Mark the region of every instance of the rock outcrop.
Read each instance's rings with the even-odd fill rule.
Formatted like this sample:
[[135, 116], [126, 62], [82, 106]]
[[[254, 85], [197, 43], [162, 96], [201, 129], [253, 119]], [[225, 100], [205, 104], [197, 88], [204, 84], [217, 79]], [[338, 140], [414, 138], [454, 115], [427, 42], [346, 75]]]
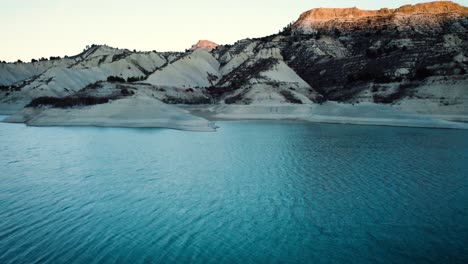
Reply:
[[219, 45], [211, 41], [207, 40], [201, 40], [196, 44], [191, 47], [191, 50], [202, 49], [210, 51], [214, 49], [219, 46]]
[[355, 7], [351, 8], [316, 8], [303, 13], [294, 24], [294, 28], [306, 32], [311, 32], [323, 29], [352, 29], [357, 27], [362, 28], [370, 28], [392, 23], [398, 26], [411, 26], [415, 27], [422, 26], [424, 27], [436, 25], [458, 18], [468, 16], [468, 8], [450, 1], [437, 1], [435, 2], [424, 3], [413, 5], [406, 5], [399, 8], [393, 9], [384, 8], [379, 10], [362, 10]]

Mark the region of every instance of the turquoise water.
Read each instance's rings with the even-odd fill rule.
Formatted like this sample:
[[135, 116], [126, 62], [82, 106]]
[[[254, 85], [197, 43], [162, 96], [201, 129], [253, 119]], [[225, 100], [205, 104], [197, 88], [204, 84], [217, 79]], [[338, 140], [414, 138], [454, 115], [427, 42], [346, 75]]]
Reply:
[[219, 122], [221, 129], [216, 133], [198, 133], [159, 129], [80, 128], [36, 128], [0, 123], [0, 263], [269, 263], [467, 263], [468, 257], [468, 131], [312, 124], [285, 122]]

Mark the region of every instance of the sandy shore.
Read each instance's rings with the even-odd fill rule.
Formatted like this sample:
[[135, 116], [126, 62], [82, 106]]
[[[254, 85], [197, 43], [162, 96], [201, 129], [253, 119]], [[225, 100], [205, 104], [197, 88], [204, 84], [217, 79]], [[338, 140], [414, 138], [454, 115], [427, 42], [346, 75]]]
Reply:
[[[30, 126], [91, 126], [114, 127], [153, 128], [167, 128], [194, 131], [216, 131], [214, 121], [227, 120], [295, 120], [320, 123], [350, 124], [434, 128], [459, 129], [468, 129], [468, 123], [462, 122], [455, 122], [453, 116], [435, 115], [425, 115], [402, 111], [391, 106], [371, 103], [363, 103], [354, 105], [330, 102], [320, 105], [316, 104], [302, 105], [285, 104], [275, 105], [167, 105], [158, 100], [146, 97], [133, 97], [125, 99], [116, 100], [106, 104], [75, 108], [64, 109], [54, 108], [26, 108], [6, 118], [3, 122], [24, 123]], [[457, 116], [457, 120], [467, 120], [466, 116]]]
[[40, 109], [26, 108], [5, 119], [4, 122], [17, 123], [24, 123], [30, 126], [86, 126], [109, 127], [151, 128], [167, 128], [192, 131], [196, 131], [211, 132], [216, 130], [214, 123], [203, 118], [191, 115], [189, 112], [173, 106], [165, 104], [157, 100], [145, 97], [135, 97], [126, 99], [116, 100], [109, 103], [84, 107], [63, 109], [57, 108], [50, 108]]
[[[438, 128], [461, 129], [468, 129], [468, 123], [456, 122], [447, 120], [441, 115], [436, 116], [411, 113], [402, 111], [387, 105], [383, 105], [371, 103], [363, 103], [354, 105], [328, 102], [322, 105], [312, 104], [314, 105], [226, 105], [202, 106], [198, 105], [194, 106], [180, 105], [178, 107], [188, 110], [192, 114], [212, 121], [225, 120], [297, 120], [322, 123], [350, 124], [411, 127]], [[450, 115], [447, 119], [454, 118]]]

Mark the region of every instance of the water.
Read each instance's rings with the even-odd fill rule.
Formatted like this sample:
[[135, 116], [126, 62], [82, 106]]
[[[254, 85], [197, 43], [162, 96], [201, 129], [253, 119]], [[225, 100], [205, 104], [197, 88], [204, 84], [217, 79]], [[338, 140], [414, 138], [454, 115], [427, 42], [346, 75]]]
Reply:
[[221, 129], [216, 133], [198, 133], [158, 129], [76, 128], [37, 128], [0, 123], [0, 263], [188, 263], [466, 263], [468, 256], [468, 131], [269, 122], [220, 122]]

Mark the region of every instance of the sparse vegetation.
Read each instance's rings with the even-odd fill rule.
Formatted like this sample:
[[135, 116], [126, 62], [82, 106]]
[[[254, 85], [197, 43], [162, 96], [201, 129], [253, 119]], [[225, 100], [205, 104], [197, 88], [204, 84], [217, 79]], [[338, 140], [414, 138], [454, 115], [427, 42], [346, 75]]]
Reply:
[[50, 106], [56, 108], [69, 108], [77, 106], [85, 106], [101, 104], [108, 103], [111, 98], [95, 97], [89, 96], [87, 97], [67, 97], [63, 98], [51, 97], [40, 97], [32, 100], [27, 106], [28, 107]]
[[322, 37], [323, 33], [319, 30], [314, 34], [314, 38], [317, 40], [318, 40]]
[[0, 85], [0, 91], [20, 91], [21, 89], [22, 88], [18, 86], [14, 86], [12, 85], [8, 86]]
[[334, 34], [336, 37], [340, 37], [341, 35], [341, 31], [339, 29], [335, 28], [334, 33]]
[[302, 104], [302, 101], [297, 98], [291, 91], [286, 90], [282, 90], [281, 92], [280, 90], [280, 94], [285, 98], [287, 102], [295, 104]]
[[130, 96], [135, 94], [135, 92], [134, 91], [127, 88], [123, 88], [125, 89], [121, 89], [121, 95], [126, 96]]
[[417, 80], [421, 80], [426, 79], [426, 78], [434, 75], [433, 71], [429, 69], [426, 67], [418, 67], [415, 71], [414, 75], [414, 79]]
[[388, 83], [396, 81], [399, 81], [384, 73], [374, 68], [368, 68], [364, 69], [356, 73], [350, 74], [349, 73], [347, 77], [348, 83], [363, 82], [376, 81], [374, 82], [381, 83]]
[[211, 102], [210, 98], [206, 97], [199, 97], [188, 99], [179, 98], [168, 96], [166, 96], [166, 98], [162, 100], [164, 103], [171, 104], [186, 104], [190, 105], [195, 104], [210, 104]]
[[380, 49], [370, 48], [366, 50], [366, 55], [367, 57], [372, 59], [376, 58], [381, 54], [381, 50]]
[[396, 90], [395, 92], [385, 95], [381, 95], [375, 94], [373, 97], [374, 102], [384, 104], [389, 104], [393, 103], [398, 100], [402, 99], [404, 97], [412, 94], [411, 89], [414, 85], [411, 83], [407, 83], [405, 84], [400, 84]]
[[243, 94], [242, 93], [226, 98], [225, 101], [226, 104], [235, 104], [239, 102], [237, 101], [241, 101], [243, 97]]
[[281, 30], [278, 34], [284, 36], [290, 36], [292, 34], [292, 30], [293, 22], [290, 23]]
[[94, 82], [96, 83], [92, 83], [88, 85], [84, 88], [84, 90], [87, 89], [97, 89], [102, 87], [100, 84], [100, 82]]
[[124, 83], [126, 82], [124, 78], [117, 76], [109, 76], [107, 79], [108, 82], [117, 82]]
[[327, 101], [325, 97], [321, 95], [320, 95], [316, 96], [316, 97], [312, 99], [315, 103], [317, 103], [321, 105]]
[[145, 77], [143, 76], [139, 76], [141, 77], [129, 77], [127, 78], [127, 82], [131, 83], [144, 80]]
[[219, 99], [222, 95], [228, 92], [232, 91], [232, 89], [227, 87], [215, 87], [214, 86], [206, 88], [205, 92], [215, 99]]

